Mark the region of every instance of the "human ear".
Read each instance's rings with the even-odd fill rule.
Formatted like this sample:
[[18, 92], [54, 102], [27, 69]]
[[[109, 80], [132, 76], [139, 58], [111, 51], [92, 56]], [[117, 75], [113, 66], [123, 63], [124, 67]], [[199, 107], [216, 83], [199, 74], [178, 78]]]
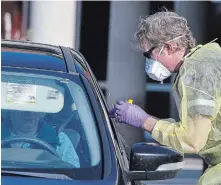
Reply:
[[167, 51], [169, 56], [170, 55], [172, 54], [176, 51], [174, 51], [174, 47], [171, 45], [167, 43], [166, 42], [165, 47]]

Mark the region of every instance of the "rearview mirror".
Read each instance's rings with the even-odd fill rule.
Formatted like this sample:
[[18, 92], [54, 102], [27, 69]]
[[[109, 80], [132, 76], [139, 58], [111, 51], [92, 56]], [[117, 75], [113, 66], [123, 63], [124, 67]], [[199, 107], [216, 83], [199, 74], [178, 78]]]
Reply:
[[183, 157], [183, 155], [176, 151], [172, 149], [170, 149], [164, 146], [159, 146], [151, 144], [145, 143], [137, 143], [132, 147], [131, 152], [130, 163], [129, 178], [132, 180], [160, 180], [174, 178], [177, 174], [182, 168], [184, 164]]

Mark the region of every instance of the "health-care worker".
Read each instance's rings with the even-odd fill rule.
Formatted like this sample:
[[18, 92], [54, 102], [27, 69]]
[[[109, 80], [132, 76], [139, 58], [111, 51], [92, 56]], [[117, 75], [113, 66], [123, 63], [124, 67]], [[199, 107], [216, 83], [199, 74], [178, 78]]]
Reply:
[[[173, 73], [178, 73], [173, 87], [174, 95], [179, 112], [180, 122], [171, 121], [171, 119], [159, 119], [148, 114], [137, 105], [128, 103], [127, 101], [117, 101], [110, 113], [110, 117], [114, 117], [120, 122], [140, 128], [151, 133], [153, 138], [163, 145], [169, 146], [183, 153], [194, 153], [199, 155], [205, 160], [209, 167], [198, 181], [198, 185], [216, 185], [221, 184], [221, 47], [215, 42], [211, 42], [204, 45], [195, 46], [195, 40], [187, 24], [187, 20], [173, 12], [167, 11], [162, 11], [149, 16], [145, 18], [141, 18], [136, 32], [135, 37], [146, 59], [145, 71], [149, 77], [157, 81], [162, 82]], [[162, 107], [159, 103], [159, 109]]]

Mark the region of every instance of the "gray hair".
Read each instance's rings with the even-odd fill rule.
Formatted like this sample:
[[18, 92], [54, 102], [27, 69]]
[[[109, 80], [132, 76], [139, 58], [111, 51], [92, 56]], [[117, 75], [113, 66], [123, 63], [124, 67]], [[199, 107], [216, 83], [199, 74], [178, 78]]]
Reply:
[[196, 43], [195, 39], [192, 34], [189, 27], [187, 26], [187, 22], [186, 18], [180, 16], [174, 12], [169, 11], [165, 11], [158, 12], [154, 14], [143, 18], [141, 16], [138, 26], [138, 28], [135, 34], [135, 40], [139, 43], [137, 43], [139, 48], [140, 47], [147, 42], [151, 47], [156, 46], [161, 46], [168, 41], [173, 39], [182, 35], [186, 35], [182, 37], [173, 41], [177, 43], [178, 49], [186, 48], [191, 48], [195, 47]]

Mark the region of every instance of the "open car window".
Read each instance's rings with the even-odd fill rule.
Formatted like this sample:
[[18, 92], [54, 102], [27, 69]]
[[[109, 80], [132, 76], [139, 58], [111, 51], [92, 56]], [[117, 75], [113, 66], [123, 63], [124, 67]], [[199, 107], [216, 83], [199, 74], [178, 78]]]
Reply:
[[45, 169], [47, 173], [51, 172], [68, 174], [72, 178], [80, 179], [101, 178], [102, 157], [98, 131], [95, 118], [86, 93], [80, 82], [79, 78], [75, 77], [71, 79], [42, 74], [38, 74], [31, 72], [8, 71], [2, 70], [1, 79], [1, 114], [2, 168], [5, 170], [13, 169], [43, 173]]

